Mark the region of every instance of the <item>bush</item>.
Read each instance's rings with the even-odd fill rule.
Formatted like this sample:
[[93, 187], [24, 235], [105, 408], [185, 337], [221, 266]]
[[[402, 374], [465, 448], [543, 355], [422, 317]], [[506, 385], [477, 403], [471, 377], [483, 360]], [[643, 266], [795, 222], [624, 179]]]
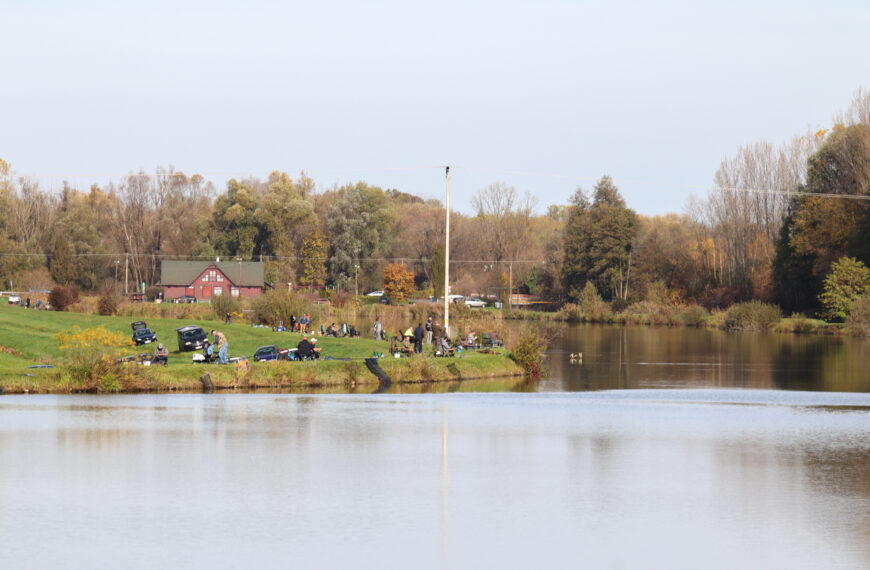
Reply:
[[624, 311], [622, 315], [622, 320], [627, 324], [668, 325], [673, 323], [673, 308], [666, 306], [654, 301], [641, 301], [628, 306]]
[[103, 292], [98, 301], [97, 308], [98, 314], [105, 316], [111, 316], [116, 315], [121, 304], [122, 300], [121, 296], [111, 289], [108, 289]]
[[606, 319], [610, 312], [610, 307], [602, 298], [598, 292], [597, 288], [591, 282], [587, 282], [579, 297], [579, 304], [585, 321], [596, 322], [601, 322]]
[[79, 298], [79, 291], [73, 286], [58, 285], [50, 291], [48, 301], [52, 308], [57, 311], [67, 311], [71, 305], [77, 302]]
[[559, 308], [558, 315], [559, 320], [570, 322], [583, 322], [583, 315], [581, 307], [578, 305], [573, 303], [569, 303]]
[[850, 313], [846, 320], [846, 325], [850, 334], [857, 336], [870, 336], [870, 296], [864, 296], [856, 301], [853, 305]]
[[765, 330], [769, 329], [779, 321], [781, 317], [781, 311], [777, 306], [756, 301], [749, 301], [751, 302], [739, 303], [731, 306], [725, 313], [725, 328], [729, 330], [742, 331]]
[[297, 318], [306, 313], [313, 313], [312, 320], [312, 328], [318, 317], [317, 313], [312, 312], [310, 301], [303, 296], [284, 290], [272, 290], [253, 299], [251, 304], [252, 310], [252, 322], [256, 324], [264, 324], [275, 327], [281, 323], [288, 328], [290, 324], [290, 316], [294, 314]]
[[708, 314], [704, 308], [698, 305], [690, 305], [681, 311], [679, 315], [680, 320], [686, 325], [700, 327], [703, 323]]
[[533, 329], [529, 328], [522, 331], [516, 341], [510, 353], [510, 358], [520, 366], [521, 366], [526, 373], [536, 377], [545, 375], [544, 359], [548, 344], [548, 340], [542, 334], [540, 330]]
[[90, 391], [118, 391], [122, 389], [121, 381], [128, 372], [115, 363], [115, 358], [134, 348], [133, 341], [122, 333], [107, 331], [103, 326], [82, 330], [76, 325], [72, 333], [59, 333], [55, 336], [59, 342], [59, 347], [67, 357], [67, 363], [62, 372], [68, 377], [76, 389]]
[[818, 325], [822, 321], [813, 321], [809, 319], [801, 313], [793, 313], [788, 319], [784, 319], [777, 327], [777, 332], [803, 334], [817, 332]]
[[238, 300], [229, 295], [218, 295], [213, 297], [210, 302], [214, 314], [220, 319], [225, 319], [227, 314], [238, 313], [240, 312], [240, 304]]
[[353, 299], [353, 295], [346, 291], [341, 291], [333, 295], [332, 294], [330, 301], [335, 307], [342, 308], [346, 307], [350, 305]]

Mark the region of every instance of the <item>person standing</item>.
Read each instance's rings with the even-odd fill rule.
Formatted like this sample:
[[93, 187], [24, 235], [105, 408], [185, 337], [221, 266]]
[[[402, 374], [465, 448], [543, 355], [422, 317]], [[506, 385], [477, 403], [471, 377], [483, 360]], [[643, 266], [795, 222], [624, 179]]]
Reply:
[[414, 353], [421, 354], [423, 350], [422, 348], [425, 331], [422, 325], [422, 323], [418, 323], [417, 327], [413, 330], [415, 344], [414, 345]]
[[219, 353], [219, 362], [222, 364], [227, 364], [228, 362], [227, 354], [228, 346], [228, 342], [226, 336], [221, 332], [212, 329], [211, 334], [213, 335], [215, 343], [218, 345]]
[[425, 326], [426, 334], [426, 344], [431, 345], [433, 341], [433, 337], [434, 325], [432, 316], [429, 316], [427, 322]]
[[379, 316], [377, 316], [375, 322], [373, 326], [376, 340], [384, 340], [383, 335], [383, 327]]

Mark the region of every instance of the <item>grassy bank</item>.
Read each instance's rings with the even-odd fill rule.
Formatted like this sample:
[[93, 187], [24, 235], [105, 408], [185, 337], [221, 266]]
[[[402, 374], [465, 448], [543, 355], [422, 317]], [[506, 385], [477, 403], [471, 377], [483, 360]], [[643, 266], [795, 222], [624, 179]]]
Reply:
[[[117, 366], [97, 382], [82, 382], [68, 368], [68, 356], [61, 349], [56, 335], [63, 332], [100, 327], [129, 337], [131, 316], [112, 317], [89, 314], [31, 310], [10, 306], [0, 306], [0, 387], [6, 393], [100, 391], [185, 391], [202, 389], [201, 376], [207, 372], [217, 390], [309, 390], [369, 390], [378, 386], [378, 379], [365, 368], [364, 359], [376, 352], [387, 354], [388, 342], [365, 338], [334, 338], [317, 336], [323, 359], [315, 362], [253, 362], [250, 358], [259, 346], [273, 344], [283, 347], [295, 347], [301, 338], [299, 333], [275, 332], [269, 328], [240, 323], [225, 324], [191, 317], [191, 313], [173, 318], [147, 317], [147, 323], [170, 351], [169, 366]], [[431, 347], [424, 347], [424, 354], [410, 358], [385, 358], [378, 360], [395, 384], [421, 384], [518, 376], [523, 372], [504, 352], [487, 354], [469, 350], [460, 358], [431, 358]], [[175, 329], [188, 324], [200, 325], [207, 331], [214, 328], [223, 331], [229, 339], [229, 355], [249, 357], [248, 370], [231, 366], [192, 364], [192, 353], [178, 351]], [[131, 345], [126, 353], [153, 352], [155, 344], [135, 348]], [[54, 368], [32, 368], [40, 365], [50, 365]]]

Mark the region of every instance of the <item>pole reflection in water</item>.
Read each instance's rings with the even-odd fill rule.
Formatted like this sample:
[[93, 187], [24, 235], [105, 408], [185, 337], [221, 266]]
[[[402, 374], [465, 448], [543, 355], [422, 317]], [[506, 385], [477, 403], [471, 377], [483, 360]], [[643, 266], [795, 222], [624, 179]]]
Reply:
[[442, 561], [445, 567], [449, 566], [448, 562], [449, 542], [449, 511], [448, 507], [449, 495], [449, 482], [448, 459], [447, 451], [448, 447], [447, 410], [447, 406], [445, 403], [442, 408], [442, 437], [441, 460], [441, 490], [442, 526], [441, 530], [442, 552]]

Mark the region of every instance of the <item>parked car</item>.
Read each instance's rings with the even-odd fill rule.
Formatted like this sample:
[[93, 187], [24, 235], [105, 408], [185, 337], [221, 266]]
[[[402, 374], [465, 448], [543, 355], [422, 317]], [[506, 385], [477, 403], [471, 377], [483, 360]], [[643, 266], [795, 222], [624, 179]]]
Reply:
[[464, 300], [466, 298], [462, 295], [457, 294], [453, 294], [448, 296], [448, 302], [451, 303], [458, 303]]
[[383, 296], [382, 295], [379, 299], [379, 303], [382, 304], [391, 304], [389, 297]]
[[138, 321], [131, 323], [132, 333], [132, 339], [137, 346], [139, 345], [157, 342], [157, 335], [149, 328], [147, 326], [146, 322], [142, 321]]
[[373, 291], [366, 294], [366, 296], [373, 297], [381, 297], [384, 295], [384, 291], [378, 290], [380, 291]]
[[12, 295], [11, 294], [8, 298], [8, 303], [11, 304], [17, 304], [21, 302], [20, 296]]
[[196, 297], [189, 295], [184, 295], [179, 297], [174, 300], [175, 303], [196, 303], [197, 301]]
[[280, 348], [275, 345], [267, 345], [257, 348], [254, 355], [254, 360], [258, 362], [263, 361], [290, 360], [290, 349]]
[[188, 325], [177, 329], [178, 337], [178, 346], [180, 351], [185, 351], [198, 350], [204, 347], [208, 341], [207, 334], [201, 327], [193, 325]]
[[466, 306], [474, 308], [482, 308], [487, 306], [487, 302], [479, 298], [473, 297], [468, 297], [464, 299]]

